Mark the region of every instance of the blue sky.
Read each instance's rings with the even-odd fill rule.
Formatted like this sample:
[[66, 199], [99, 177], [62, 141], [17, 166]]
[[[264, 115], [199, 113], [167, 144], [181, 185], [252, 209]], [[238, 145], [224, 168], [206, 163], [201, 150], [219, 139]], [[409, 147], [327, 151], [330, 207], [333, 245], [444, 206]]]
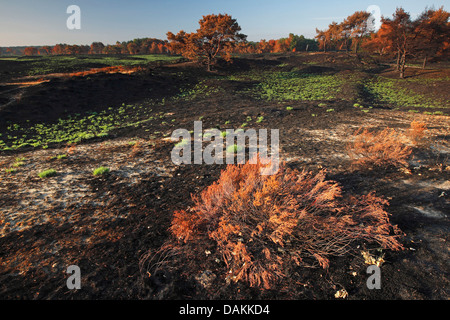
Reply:
[[[316, 28], [323, 29], [334, 20], [339, 22], [355, 11], [366, 10], [369, 5], [379, 5], [382, 15], [391, 16], [396, 7], [402, 7], [414, 17], [428, 6], [438, 8], [442, 5], [448, 12], [450, 1], [426, 0], [343, 0], [339, 1], [323, 0], [228, 0], [224, 1], [210, 0], [168, 0], [164, 1], [148, 0], [36, 0], [0, 0], [0, 46], [47, 45], [53, 45], [57, 43], [80, 44], [89, 44], [96, 40], [108, 44], [113, 44], [117, 41], [131, 40], [135, 38], [150, 37], [165, 39], [167, 31], [177, 32], [182, 29], [186, 31], [195, 31], [202, 16], [213, 13], [227, 13], [235, 17], [242, 28], [242, 32], [248, 35], [248, 40], [257, 41], [261, 39], [275, 39], [286, 36], [290, 33], [302, 34], [308, 37], [314, 37]], [[78, 5], [81, 10], [81, 30], [68, 30], [65, 22], [69, 16], [66, 12], [68, 5]]]

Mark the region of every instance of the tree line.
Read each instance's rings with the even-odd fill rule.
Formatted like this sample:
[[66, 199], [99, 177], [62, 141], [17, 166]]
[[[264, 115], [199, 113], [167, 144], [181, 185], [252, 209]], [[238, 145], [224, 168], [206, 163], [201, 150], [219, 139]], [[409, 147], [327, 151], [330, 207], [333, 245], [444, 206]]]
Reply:
[[[441, 57], [448, 58], [450, 51], [450, 25], [449, 21], [450, 14], [442, 8], [436, 9], [426, 8], [416, 19], [412, 19], [409, 13], [399, 7], [391, 17], [381, 17], [381, 26], [378, 30], [374, 30], [374, 17], [366, 11], [357, 11], [349, 16], [339, 23], [333, 22], [324, 30], [316, 29], [316, 35], [314, 39], [310, 39], [291, 33], [288, 37], [275, 40], [248, 41], [246, 35], [241, 33], [241, 28], [235, 19], [227, 14], [214, 14], [203, 16], [199, 23], [199, 28], [194, 32], [189, 33], [182, 30], [175, 34], [171, 32], [167, 32], [167, 40], [148, 38], [136, 39], [126, 42], [117, 42], [113, 45], [105, 45], [100, 42], [94, 42], [90, 46], [59, 44], [52, 47], [48, 46], [38, 47], [26, 47], [21, 54], [27, 55], [98, 54], [180, 54], [189, 59], [204, 63], [209, 71], [219, 56], [230, 62], [232, 54], [241, 53], [275, 53], [307, 51], [341, 51], [358, 53], [363, 52], [395, 58], [396, 66], [401, 78], [403, 78], [407, 59], [414, 58], [423, 58], [423, 68], [430, 58]], [[13, 48], [5, 48], [2, 53], [12, 55], [17, 54]]]
[[[80, 54], [84, 55], [93, 54], [180, 54], [179, 50], [170, 47], [167, 40], [163, 40], [151, 38], [143, 38], [125, 42], [117, 42], [113, 45], [105, 45], [101, 42], [94, 42], [90, 45], [80, 45], [58, 44], [51, 46], [44, 46], [12, 47], [0, 48], [0, 55], [13, 56], [19, 56], [23, 55], [28, 56], [69, 55], [76, 55]], [[285, 52], [308, 51], [318, 51], [318, 40], [305, 38], [303, 35], [295, 35], [291, 33], [287, 38], [264, 40], [258, 42], [252, 41], [247, 41], [233, 48], [233, 53], [272, 53]]]
[[165, 54], [170, 53], [167, 45], [169, 41], [151, 38], [141, 38], [122, 42], [117, 41], [114, 45], [105, 45], [101, 42], [94, 42], [90, 45], [81, 45], [57, 44], [53, 46], [21, 47], [15, 47], [1, 48], [3, 49], [0, 53], [3, 55], [20, 55], [33, 56], [40, 55], [44, 56], [51, 55], [70, 55], [105, 54]]
[[450, 53], [450, 25], [449, 21], [450, 13], [441, 8], [437, 9], [426, 8], [416, 19], [412, 19], [410, 14], [400, 7], [395, 12], [391, 17], [381, 17], [381, 27], [376, 32], [371, 28], [373, 22], [369, 13], [362, 11], [355, 12], [340, 23], [332, 22], [326, 30], [316, 30], [319, 47], [322, 51], [339, 50], [349, 51], [353, 49], [355, 53], [361, 48], [364, 52], [395, 57], [396, 69], [399, 73], [400, 79], [404, 77], [407, 59], [413, 58], [418, 59], [423, 58], [423, 69], [429, 59], [439, 57], [448, 58]]

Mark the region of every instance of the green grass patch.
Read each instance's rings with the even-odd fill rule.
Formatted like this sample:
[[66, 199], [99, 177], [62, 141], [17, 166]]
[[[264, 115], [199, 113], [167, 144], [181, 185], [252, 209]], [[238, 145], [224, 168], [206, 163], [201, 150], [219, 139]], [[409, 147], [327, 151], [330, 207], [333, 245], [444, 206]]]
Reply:
[[415, 79], [393, 79], [381, 77], [377, 77], [373, 80], [366, 83], [366, 91], [375, 99], [383, 103], [391, 104], [396, 107], [423, 108], [448, 108], [448, 103], [440, 101], [428, 95], [420, 94], [406, 87], [408, 81], [413, 82], [418, 81]]
[[136, 127], [143, 126], [148, 123], [157, 122], [158, 116], [152, 112], [151, 104], [157, 102], [149, 102], [151, 105], [123, 105], [115, 108], [111, 107], [100, 112], [87, 112], [84, 114], [78, 114], [50, 123], [38, 123], [30, 125], [9, 124], [2, 134], [0, 142], [0, 150], [16, 150], [24, 147], [47, 148], [50, 144], [73, 143], [78, 143], [95, 138], [103, 138], [108, 137], [111, 131], [128, 127]]
[[98, 168], [93, 171], [93, 175], [96, 176], [108, 174], [110, 173], [110, 168], [106, 167], [102, 167], [104, 166]]
[[242, 147], [242, 146], [236, 144], [228, 146], [226, 150], [228, 154], [229, 153], [236, 153], [241, 152], [243, 148]]
[[341, 90], [341, 86], [343, 83], [343, 79], [341, 76], [333, 75], [306, 74], [299, 71], [281, 72], [283, 71], [268, 71], [264, 72], [251, 72], [232, 77], [232, 80], [249, 80], [260, 82], [248, 91], [257, 98], [270, 101], [274, 100], [283, 101], [303, 101], [326, 100], [333, 100]]
[[57, 174], [56, 170], [52, 169], [48, 169], [48, 170], [43, 171], [38, 174], [39, 177], [42, 178], [46, 178], [55, 176]]
[[188, 145], [188, 143], [189, 145], [191, 141], [188, 139], [182, 139], [181, 141], [175, 144], [175, 147], [180, 148], [181, 148]]

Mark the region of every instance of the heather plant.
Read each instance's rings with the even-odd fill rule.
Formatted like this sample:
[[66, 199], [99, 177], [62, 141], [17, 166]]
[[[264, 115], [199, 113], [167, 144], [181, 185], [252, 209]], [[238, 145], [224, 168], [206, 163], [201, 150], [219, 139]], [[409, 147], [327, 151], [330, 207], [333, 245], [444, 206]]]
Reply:
[[408, 166], [407, 160], [413, 150], [405, 144], [406, 137], [398, 132], [394, 129], [388, 128], [378, 132], [365, 128], [363, 129], [359, 129], [353, 134], [352, 141], [346, 146], [347, 152], [353, 163], [353, 165], [360, 169], [375, 168], [382, 168], [404, 166]]
[[322, 170], [316, 174], [305, 171], [292, 170], [282, 166], [275, 175], [262, 175], [260, 170], [270, 168], [271, 164], [259, 160], [257, 164], [229, 165], [222, 173], [219, 179], [198, 195], [193, 196], [194, 206], [189, 209], [175, 212], [170, 230], [180, 243], [193, 251], [200, 251], [208, 240], [212, 240], [216, 245], [215, 256], [226, 263], [225, 281], [230, 282], [244, 281], [252, 286], [270, 289], [278, 279], [287, 277], [293, 269], [304, 266], [328, 268], [331, 257], [344, 255], [355, 249], [357, 244], [364, 242], [375, 243], [386, 249], [398, 250], [403, 247], [398, 240], [400, 230], [391, 224], [384, 208], [388, 203], [373, 193], [357, 197], [344, 195], [340, 186], [336, 181], [325, 180], [326, 172]]
[[408, 136], [411, 140], [411, 142], [415, 145], [423, 143], [425, 139], [425, 133], [427, 129], [427, 124], [423, 122], [413, 120], [410, 125], [410, 129], [408, 131]]

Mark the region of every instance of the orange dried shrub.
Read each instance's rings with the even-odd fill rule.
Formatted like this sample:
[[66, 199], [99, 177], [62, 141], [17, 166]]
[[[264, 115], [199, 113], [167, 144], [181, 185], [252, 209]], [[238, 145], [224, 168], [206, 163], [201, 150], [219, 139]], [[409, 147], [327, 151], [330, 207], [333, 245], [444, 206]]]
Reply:
[[131, 147], [131, 151], [129, 155], [128, 156], [129, 158], [133, 158], [139, 156], [137, 155], [141, 155], [144, 150], [144, 147], [141, 141], [136, 141]]
[[206, 242], [201, 239], [213, 239], [217, 245], [217, 253], [227, 265], [226, 281], [243, 281], [252, 286], [270, 288], [276, 280], [287, 276], [292, 268], [300, 266], [320, 266], [326, 269], [329, 265], [331, 256], [344, 255], [354, 248], [357, 242], [365, 241], [378, 243], [384, 248], [398, 250], [403, 247], [398, 240], [401, 231], [389, 222], [388, 214], [382, 208], [388, 203], [372, 194], [361, 197], [343, 197], [341, 189], [337, 182], [325, 180], [325, 171], [314, 174], [305, 171], [299, 172], [281, 166], [277, 173], [270, 176], [261, 174], [261, 170], [272, 164], [259, 161], [258, 164], [230, 165], [223, 171], [219, 180], [206, 189], [198, 196], [193, 197], [194, 205], [190, 210], [176, 212], [170, 230], [179, 240], [200, 246]]
[[427, 129], [427, 124], [423, 122], [417, 121], [413, 120], [410, 125], [410, 129], [408, 131], [408, 135], [414, 145], [416, 145], [424, 142], [425, 137], [425, 133]]
[[407, 160], [413, 150], [403, 142], [406, 138], [405, 136], [397, 132], [395, 129], [387, 128], [379, 132], [368, 131], [370, 130], [366, 128], [364, 129], [360, 129], [355, 132], [352, 140], [346, 147], [348, 154], [352, 160], [354, 165], [359, 168], [373, 168], [375, 167], [384, 168], [392, 166], [408, 166]]
[[68, 146], [67, 144], [66, 153], [70, 154], [74, 154], [76, 150], [76, 144], [69, 144]]

